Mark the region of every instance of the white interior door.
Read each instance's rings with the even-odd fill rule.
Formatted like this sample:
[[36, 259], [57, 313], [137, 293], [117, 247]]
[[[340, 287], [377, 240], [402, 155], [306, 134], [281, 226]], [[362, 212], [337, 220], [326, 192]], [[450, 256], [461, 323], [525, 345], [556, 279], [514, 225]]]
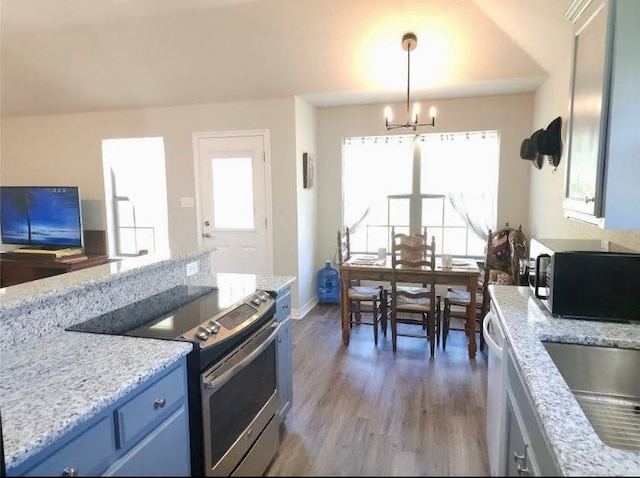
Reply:
[[197, 137], [197, 171], [199, 175], [200, 205], [199, 209], [200, 233], [204, 245], [216, 247], [216, 251], [212, 253], [212, 272], [220, 272], [266, 274], [270, 273], [270, 252], [268, 228], [268, 203], [265, 146], [265, 135], [248, 135], [250, 136]]

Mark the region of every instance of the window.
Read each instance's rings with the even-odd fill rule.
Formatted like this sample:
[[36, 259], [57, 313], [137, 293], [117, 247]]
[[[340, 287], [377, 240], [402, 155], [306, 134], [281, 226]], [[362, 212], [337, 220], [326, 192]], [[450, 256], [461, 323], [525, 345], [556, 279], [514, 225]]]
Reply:
[[151, 253], [169, 251], [167, 201], [164, 146], [163, 138], [103, 139], [102, 147], [107, 223], [107, 229], [109, 240], [109, 254], [113, 257], [123, 257], [137, 255], [144, 251]]
[[428, 236], [435, 235], [438, 252], [464, 256], [483, 256], [486, 231], [490, 228], [495, 229], [499, 146], [499, 135], [497, 131], [443, 134], [402, 135], [373, 137], [345, 138], [343, 145], [343, 224], [351, 230], [351, 247], [354, 252], [371, 252], [380, 247], [388, 247], [391, 227], [395, 227], [397, 231], [418, 231], [426, 225]]
[[255, 230], [253, 187], [253, 170], [251, 157], [211, 158], [212, 178], [213, 206], [214, 229], [242, 230]]

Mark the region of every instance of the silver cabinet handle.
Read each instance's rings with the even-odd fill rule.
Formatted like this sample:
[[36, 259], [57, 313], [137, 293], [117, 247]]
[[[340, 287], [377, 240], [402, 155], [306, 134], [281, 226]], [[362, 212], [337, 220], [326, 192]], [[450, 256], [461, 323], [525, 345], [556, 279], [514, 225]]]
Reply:
[[523, 454], [519, 454], [518, 452], [514, 451], [513, 456], [515, 461], [517, 465], [517, 469], [518, 475], [529, 475], [530, 471], [527, 467], [527, 449], [528, 445], [525, 445], [525, 450]]
[[76, 467], [67, 467], [69, 468], [65, 468], [62, 473], [62, 476], [66, 476], [71, 477], [79, 476], [79, 469]]
[[164, 398], [160, 399], [156, 399], [154, 402], [154, 409], [163, 408], [165, 407], [166, 403], [166, 399]]
[[595, 197], [585, 197], [584, 199], [585, 203], [595, 202]]
[[209, 233], [203, 233], [202, 236], [206, 238], [210, 238], [213, 236]]

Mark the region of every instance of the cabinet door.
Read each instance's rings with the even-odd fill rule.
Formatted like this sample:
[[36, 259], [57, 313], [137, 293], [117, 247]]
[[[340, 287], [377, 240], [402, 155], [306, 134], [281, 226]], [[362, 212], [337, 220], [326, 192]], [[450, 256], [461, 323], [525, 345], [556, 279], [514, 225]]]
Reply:
[[105, 472], [103, 476], [190, 476], [190, 452], [187, 413], [184, 406], [182, 406], [129, 452], [116, 462]]
[[281, 325], [277, 340], [277, 379], [279, 398], [279, 418], [281, 423], [283, 422], [292, 405], [293, 394], [292, 383], [292, 351], [291, 328], [291, 319], [289, 316]]
[[508, 475], [534, 475], [555, 476], [559, 475], [559, 469], [554, 458], [553, 453], [546, 439], [524, 382], [519, 374], [513, 355], [509, 349], [507, 364], [506, 415], [506, 467]]
[[535, 470], [537, 469], [529, 446], [523, 421], [518, 409], [513, 400], [511, 393], [507, 390], [507, 397], [506, 401], [507, 409], [506, 413], [507, 429], [507, 476], [534, 476], [538, 474]]
[[609, 0], [598, 0], [589, 5], [589, 9], [582, 13], [576, 23], [573, 50], [573, 63], [571, 83], [571, 95], [568, 128], [568, 147], [564, 209], [598, 217], [601, 217], [605, 159], [606, 131], [608, 108], [608, 96], [610, 69], [610, 39], [608, 34], [609, 12]]

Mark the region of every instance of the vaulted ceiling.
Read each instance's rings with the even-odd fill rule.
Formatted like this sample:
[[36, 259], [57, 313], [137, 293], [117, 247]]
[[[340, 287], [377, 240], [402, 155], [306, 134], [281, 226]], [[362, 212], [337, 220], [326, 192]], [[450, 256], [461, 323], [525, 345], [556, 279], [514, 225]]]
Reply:
[[0, 15], [0, 114], [4, 117], [276, 98], [297, 95], [318, 106], [328, 106], [403, 101], [406, 95], [407, 55], [400, 45], [405, 32], [416, 33], [419, 45], [411, 54], [411, 90], [413, 99], [446, 98], [534, 91], [560, 62], [569, 59], [571, 24], [563, 17], [572, 0], [2, 0]]

